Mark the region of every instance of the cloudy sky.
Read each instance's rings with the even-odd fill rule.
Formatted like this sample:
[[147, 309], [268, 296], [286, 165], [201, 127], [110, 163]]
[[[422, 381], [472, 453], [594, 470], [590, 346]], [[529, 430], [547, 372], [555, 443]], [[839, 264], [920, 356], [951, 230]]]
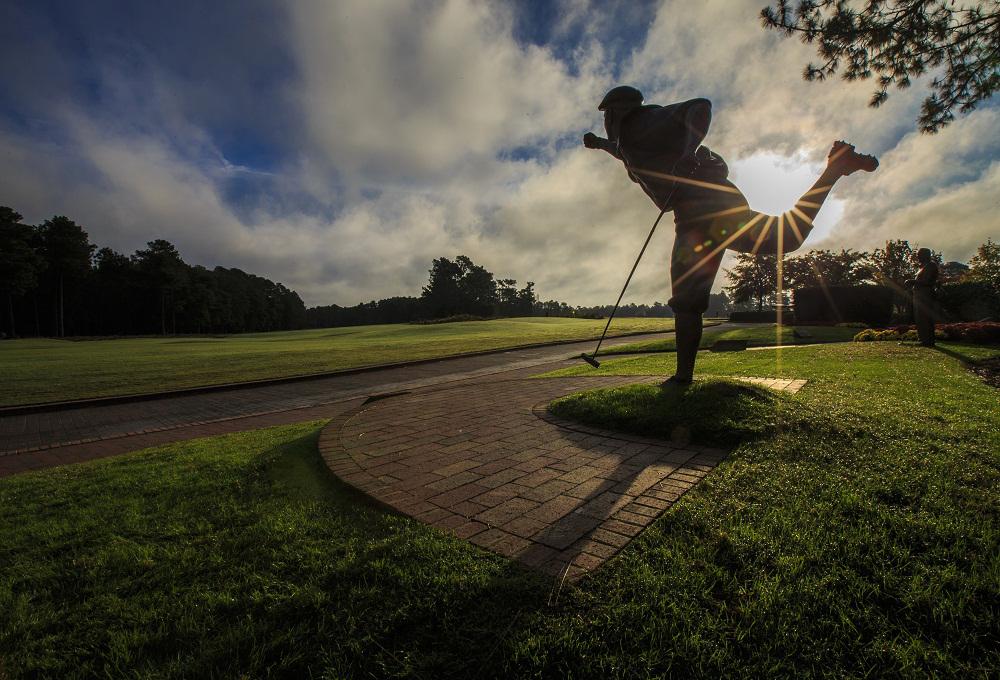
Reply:
[[[578, 304], [612, 303], [657, 211], [611, 156], [581, 147], [584, 131], [604, 132], [596, 104], [612, 85], [639, 86], [649, 103], [665, 104], [702, 95], [714, 101], [714, 120], [706, 144], [724, 157], [755, 209], [786, 209], [817, 176], [832, 140], [843, 138], [880, 157], [882, 167], [873, 175], [858, 173], [839, 183], [806, 247], [868, 249], [894, 237], [943, 251], [945, 259], [967, 260], [987, 237], [1000, 235], [1000, 105], [995, 99], [933, 137], [917, 133], [915, 122], [927, 81], [893, 94], [881, 110], [868, 109], [872, 83], [805, 83], [799, 75], [814, 49], [761, 28], [756, 15], [767, 0], [480, 2], [464, 0], [227, 0], [170, 2], [5, 0], [0, 6], [0, 199], [34, 223], [62, 213], [83, 224], [94, 242], [129, 254], [153, 238], [167, 238], [189, 263], [240, 267], [297, 289], [307, 304], [350, 304], [389, 296], [418, 294], [433, 257], [467, 255], [499, 276], [534, 281], [540, 297]], [[664, 223], [637, 274], [628, 298], [639, 303], [668, 299], [667, 255], [673, 239], [672, 224]]]

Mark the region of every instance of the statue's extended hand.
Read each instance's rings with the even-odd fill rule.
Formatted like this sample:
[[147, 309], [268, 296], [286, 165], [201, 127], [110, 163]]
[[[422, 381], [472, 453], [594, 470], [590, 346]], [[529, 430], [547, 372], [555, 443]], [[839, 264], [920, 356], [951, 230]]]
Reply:
[[583, 137], [583, 142], [585, 147], [593, 149], [598, 148], [599, 144], [599, 138], [593, 132], [587, 132]]

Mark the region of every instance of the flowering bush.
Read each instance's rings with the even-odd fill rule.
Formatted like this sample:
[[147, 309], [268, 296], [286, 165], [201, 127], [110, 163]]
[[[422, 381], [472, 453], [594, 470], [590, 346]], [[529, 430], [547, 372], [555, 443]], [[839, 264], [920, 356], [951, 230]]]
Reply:
[[945, 336], [949, 340], [978, 344], [995, 344], [1000, 343], [1000, 322], [969, 322], [966, 323], [942, 324], [937, 327]]
[[881, 330], [871, 329], [867, 329], [855, 335], [853, 339], [857, 342], [878, 341], [900, 340], [902, 336], [900, 332], [896, 329], [887, 329]]
[[[946, 340], [975, 344], [1000, 344], [1000, 322], [970, 322], [968, 323], [940, 324], [935, 327], [935, 339]], [[913, 325], [901, 325], [887, 329], [868, 329], [860, 332], [854, 336], [854, 341], [858, 342], [873, 341], [890, 341], [895, 340], [914, 341], [920, 339]]]

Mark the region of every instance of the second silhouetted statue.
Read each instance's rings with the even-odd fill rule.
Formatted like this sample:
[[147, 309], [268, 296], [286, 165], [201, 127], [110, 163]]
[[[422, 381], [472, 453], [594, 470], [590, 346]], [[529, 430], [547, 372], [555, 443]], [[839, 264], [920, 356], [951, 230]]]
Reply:
[[907, 283], [912, 290], [913, 314], [920, 345], [927, 347], [935, 347], [935, 319], [937, 306], [936, 301], [935, 290], [939, 273], [939, 268], [933, 258], [932, 252], [927, 248], [920, 248], [917, 253], [917, 259], [921, 266], [915, 278]]

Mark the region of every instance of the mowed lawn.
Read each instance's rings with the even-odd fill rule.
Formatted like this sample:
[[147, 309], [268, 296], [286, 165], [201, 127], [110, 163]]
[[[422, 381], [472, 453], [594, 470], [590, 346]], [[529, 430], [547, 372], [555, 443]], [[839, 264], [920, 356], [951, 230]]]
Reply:
[[[1000, 399], [958, 360], [1000, 355], [1000, 349], [946, 345], [936, 351], [887, 342], [699, 356], [700, 374], [799, 377], [810, 381], [797, 395], [775, 394], [735, 412], [739, 392], [663, 418], [749, 418], [730, 456], [615, 558], [578, 586], [559, 586], [514, 564], [407, 518], [383, 511], [329, 476], [315, 449], [319, 421], [181, 443], [102, 461], [0, 479], [0, 668], [5, 677], [366, 677], [389, 678], [885, 677], [992, 677], [1000, 663]], [[672, 357], [656, 355], [603, 362], [598, 374], [664, 374]]]
[[[0, 373], [5, 387], [0, 392], [0, 406], [152, 392], [191, 387], [299, 375], [403, 361], [443, 357], [456, 354], [565, 340], [581, 340], [599, 337], [606, 320], [530, 317], [521, 318], [423, 325], [395, 324], [255, 334], [83, 340], [28, 339], [0, 342]], [[673, 330], [673, 319], [615, 318], [608, 335]]]

